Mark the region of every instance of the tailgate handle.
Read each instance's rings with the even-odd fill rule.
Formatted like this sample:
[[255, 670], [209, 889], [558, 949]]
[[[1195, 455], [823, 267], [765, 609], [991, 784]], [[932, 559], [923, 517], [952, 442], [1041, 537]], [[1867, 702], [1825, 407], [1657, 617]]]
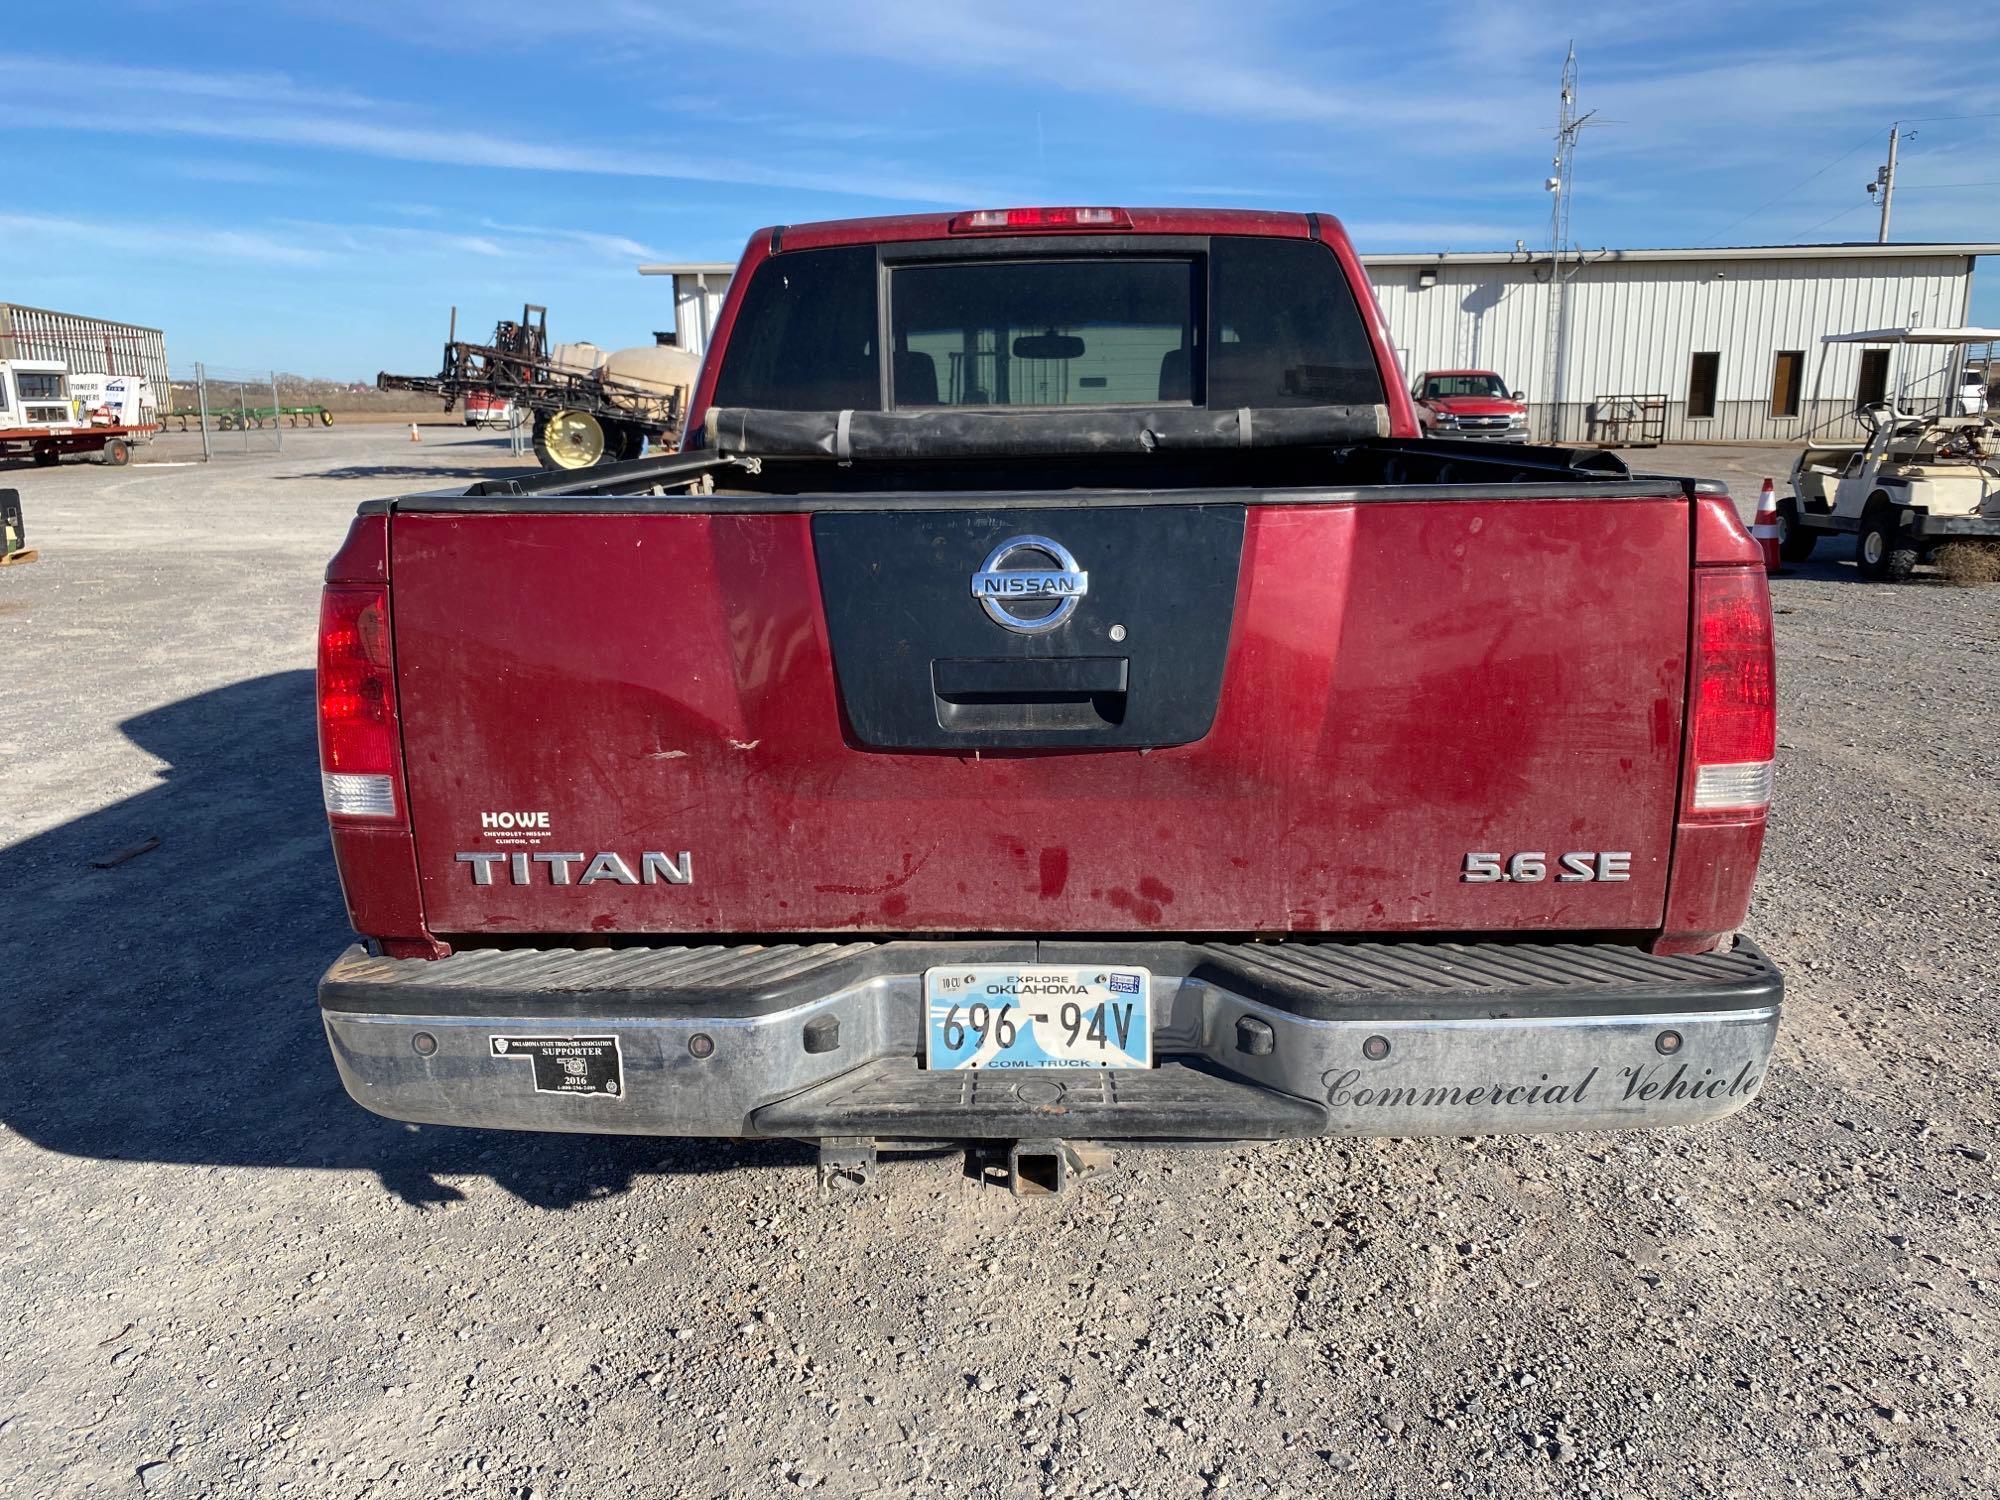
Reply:
[[1128, 657], [1065, 657], [1061, 658], [938, 658], [931, 663], [935, 702], [939, 726], [972, 734], [1097, 729], [1123, 722], [1129, 674]]

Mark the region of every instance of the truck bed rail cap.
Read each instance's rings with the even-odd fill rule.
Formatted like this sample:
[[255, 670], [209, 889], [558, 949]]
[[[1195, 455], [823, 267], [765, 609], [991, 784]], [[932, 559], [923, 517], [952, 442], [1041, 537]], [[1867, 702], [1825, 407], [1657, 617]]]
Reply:
[[964, 457], [1055, 456], [1198, 449], [1321, 445], [1387, 437], [1391, 427], [1386, 405], [1327, 405], [1219, 410], [1200, 408], [1094, 408], [1082, 410], [986, 411], [935, 410], [880, 412], [852, 410], [805, 412], [729, 407], [712, 407], [705, 418], [709, 446], [723, 450], [775, 456], [821, 455], [843, 459]]

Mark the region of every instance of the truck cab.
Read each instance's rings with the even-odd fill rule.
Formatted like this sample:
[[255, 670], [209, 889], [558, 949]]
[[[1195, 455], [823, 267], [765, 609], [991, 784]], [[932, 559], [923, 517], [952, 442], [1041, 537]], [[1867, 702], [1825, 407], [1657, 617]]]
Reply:
[[0, 361], [0, 431], [11, 437], [30, 437], [38, 434], [64, 432], [80, 425], [73, 409], [67, 366], [62, 361], [42, 360]]
[[1988, 389], [1988, 369], [1985, 363], [1969, 364], [1965, 366], [1960, 375], [1957, 396], [1957, 411], [1959, 415], [1976, 416], [1987, 414], [1990, 404]]

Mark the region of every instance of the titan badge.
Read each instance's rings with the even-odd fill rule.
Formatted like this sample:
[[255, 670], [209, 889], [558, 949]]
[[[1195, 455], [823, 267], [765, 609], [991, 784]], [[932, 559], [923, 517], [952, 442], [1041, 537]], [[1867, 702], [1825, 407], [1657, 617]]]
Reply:
[[[1025, 534], [1007, 539], [994, 548], [971, 581], [971, 592], [993, 621], [1014, 632], [1030, 634], [1043, 633], [1060, 627], [1074, 614], [1080, 601], [1088, 592], [1088, 573], [1079, 568], [1076, 558], [1062, 544], [1041, 535]], [[1020, 555], [1040, 561], [1040, 566], [1008, 568], [1004, 565]], [[1027, 612], [1016, 612], [1021, 603], [1032, 607]], [[1033, 606], [1049, 606], [1036, 613]]]
[[[456, 853], [455, 861], [471, 867], [473, 883], [481, 887], [495, 884], [494, 868], [505, 867], [511, 884], [589, 885], [603, 880], [624, 885], [651, 884], [689, 885], [693, 882], [690, 851], [681, 851], [672, 857], [661, 851], [642, 852], [637, 874], [623, 856], [610, 851], [589, 855], [579, 852], [527, 852], [473, 851]], [[572, 865], [585, 864], [581, 876], [572, 881]]]

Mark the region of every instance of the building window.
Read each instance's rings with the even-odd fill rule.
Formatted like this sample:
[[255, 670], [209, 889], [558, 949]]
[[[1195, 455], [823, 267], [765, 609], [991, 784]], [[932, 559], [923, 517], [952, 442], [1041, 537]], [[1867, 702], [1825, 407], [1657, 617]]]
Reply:
[[1790, 350], [1776, 352], [1773, 370], [1770, 413], [1772, 418], [1795, 418], [1799, 415], [1804, 361], [1803, 351]]
[[1855, 399], [1856, 409], [1887, 401], [1890, 350], [1884, 349], [1862, 349]]
[[1687, 417], [1697, 419], [1712, 419], [1715, 414], [1719, 369], [1719, 352], [1695, 352], [1691, 357], [1686, 405]]

